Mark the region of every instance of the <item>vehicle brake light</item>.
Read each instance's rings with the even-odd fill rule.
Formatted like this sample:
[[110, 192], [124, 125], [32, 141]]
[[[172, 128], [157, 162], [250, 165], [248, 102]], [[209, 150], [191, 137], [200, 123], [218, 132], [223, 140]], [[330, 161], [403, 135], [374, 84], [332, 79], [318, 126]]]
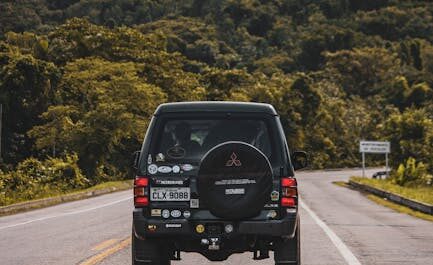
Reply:
[[137, 207], [144, 206], [148, 206], [148, 197], [136, 197], [135, 200], [135, 206]]
[[146, 177], [138, 177], [138, 175], [134, 181], [134, 203], [135, 207], [144, 207], [149, 205], [148, 193], [148, 189], [149, 179]]
[[284, 187], [295, 187], [297, 186], [297, 182], [295, 178], [282, 178], [281, 181], [281, 186]]
[[296, 207], [296, 199], [294, 198], [290, 198], [282, 197], [281, 200], [281, 206], [286, 207]]
[[297, 196], [298, 198], [297, 186], [297, 182], [295, 178], [282, 178], [281, 181], [281, 206], [284, 207], [297, 207], [297, 201], [298, 203]]
[[135, 180], [135, 181], [134, 185], [137, 186], [148, 186], [148, 178], [146, 177], [137, 177]]

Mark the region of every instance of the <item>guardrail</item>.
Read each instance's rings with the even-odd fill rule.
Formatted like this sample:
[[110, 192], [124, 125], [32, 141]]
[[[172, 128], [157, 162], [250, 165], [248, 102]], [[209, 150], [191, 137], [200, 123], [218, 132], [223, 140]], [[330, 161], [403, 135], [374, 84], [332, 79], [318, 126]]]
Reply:
[[420, 202], [400, 196], [400, 195], [395, 194], [376, 188], [350, 180], [349, 183], [352, 187], [368, 192], [386, 199], [393, 202], [410, 208], [427, 214], [433, 215], [433, 205], [428, 204]]

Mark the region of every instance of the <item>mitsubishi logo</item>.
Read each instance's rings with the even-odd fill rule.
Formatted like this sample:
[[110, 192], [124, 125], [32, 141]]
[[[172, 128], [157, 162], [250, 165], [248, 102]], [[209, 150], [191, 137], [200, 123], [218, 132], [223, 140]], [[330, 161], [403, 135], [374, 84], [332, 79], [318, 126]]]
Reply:
[[240, 160], [238, 158], [237, 160], [237, 155], [233, 152], [230, 157], [230, 159], [226, 162], [226, 166], [229, 167], [235, 166], [238, 167], [242, 165]]

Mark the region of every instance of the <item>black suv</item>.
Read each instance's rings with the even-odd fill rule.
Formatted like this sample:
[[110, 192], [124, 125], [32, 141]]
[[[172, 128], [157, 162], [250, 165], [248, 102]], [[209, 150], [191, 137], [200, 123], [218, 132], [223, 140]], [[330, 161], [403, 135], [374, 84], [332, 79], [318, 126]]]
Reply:
[[158, 107], [150, 124], [141, 151], [137, 152], [135, 161], [136, 175], [134, 186], [134, 203], [132, 235], [132, 264], [170, 264], [171, 260], [180, 260], [180, 252], [199, 252], [211, 261], [223, 261], [233, 253], [252, 252], [254, 260], [269, 258], [269, 250], [274, 251], [275, 264], [300, 264], [300, 227], [299, 223], [297, 182], [293, 171], [306, 166], [306, 153], [297, 151], [290, 156], [285, 137], [278, 115], [270, 104], [227, 102], [186, 102], [164, 104]]

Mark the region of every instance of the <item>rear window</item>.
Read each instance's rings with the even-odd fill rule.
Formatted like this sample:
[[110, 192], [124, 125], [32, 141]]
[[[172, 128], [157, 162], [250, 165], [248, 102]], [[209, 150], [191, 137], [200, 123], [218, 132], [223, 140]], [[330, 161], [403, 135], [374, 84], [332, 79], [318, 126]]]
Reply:
[[201, 159], [210, 149], [219, 144], [229, 141], [241, 141], [253, 145], [264, 153], [272, 163], [276, 158], [275, 151], [275, 143], [272, 142], [271, 129], [265, 119], [198, 119], [164, 119], [160, 120], [159, 129], [157, 135], [153, 137], [150, 153], [157, 161], [172, 162], [176, 163], [181, 162], [187, 162], [198, 163]]

